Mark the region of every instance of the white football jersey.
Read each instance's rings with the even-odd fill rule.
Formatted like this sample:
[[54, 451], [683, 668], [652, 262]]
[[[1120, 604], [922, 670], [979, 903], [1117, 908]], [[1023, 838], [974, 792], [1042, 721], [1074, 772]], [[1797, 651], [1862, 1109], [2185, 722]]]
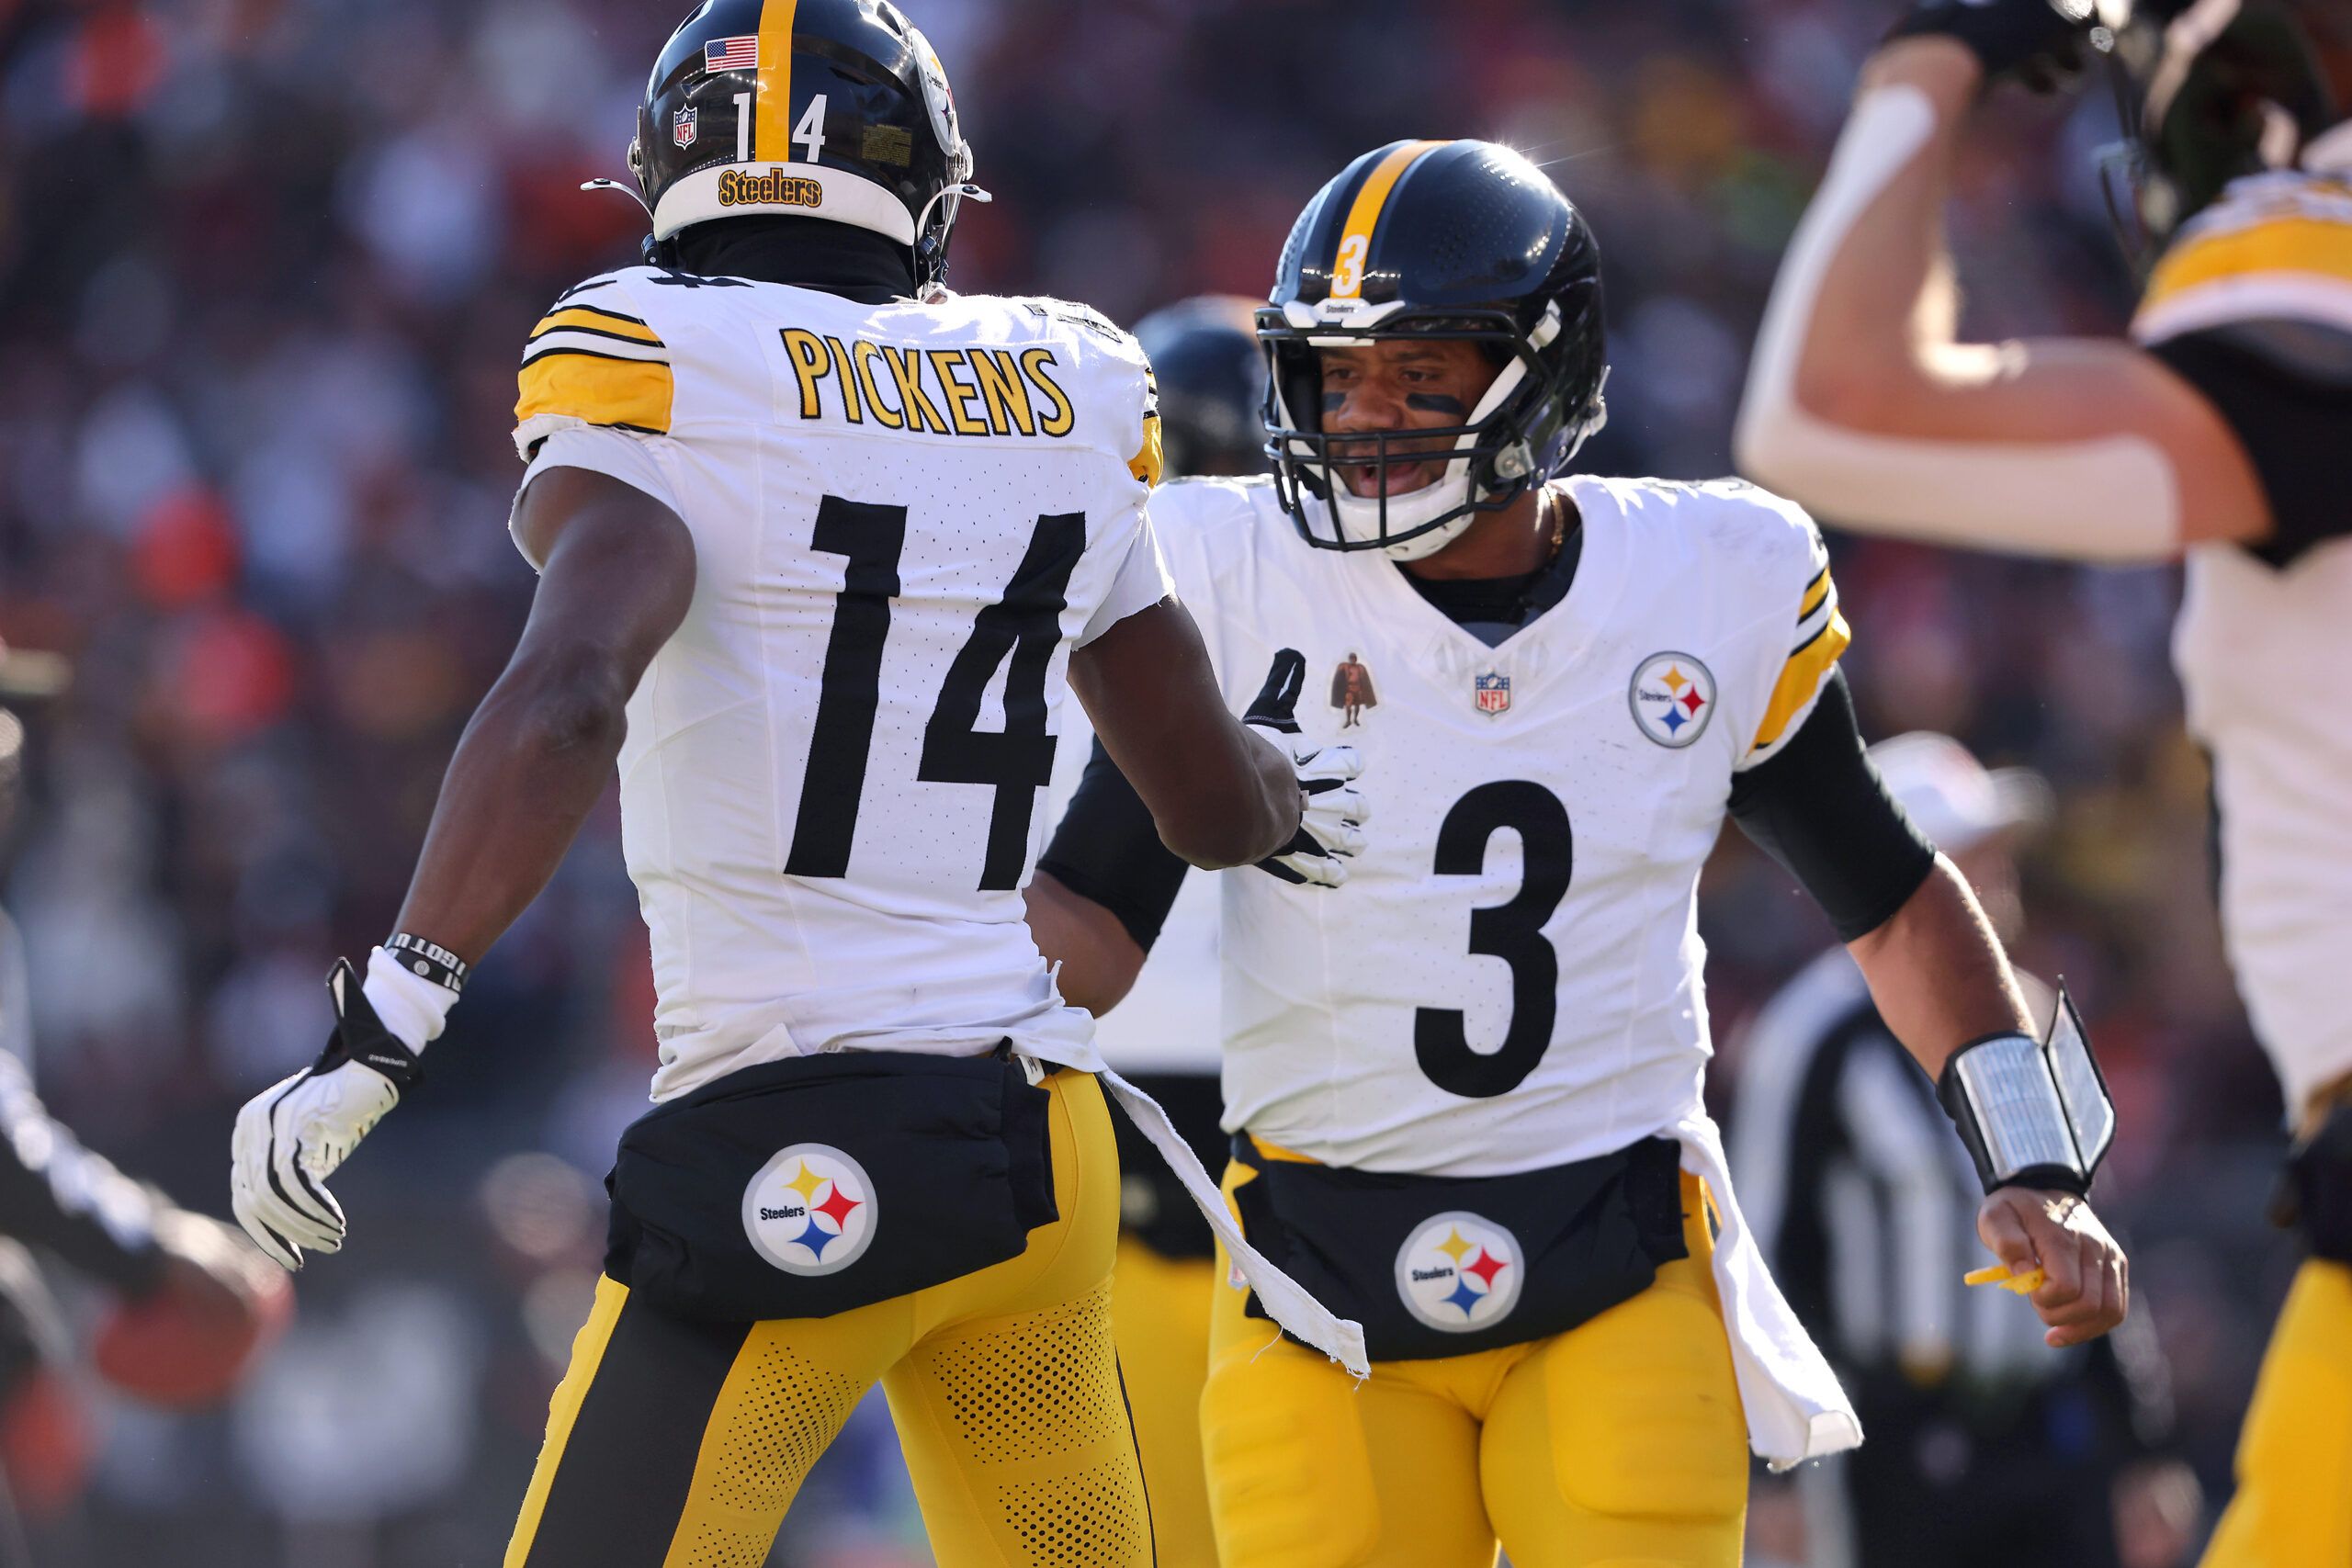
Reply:
[[[1695, 918], [1697, 876], [1722, 827], [1734, 773], [1771, 755], [1809, 713], [1849, 637], [1816, 529], [1798, 507], [1736, 481], [1695, 485], [1574, 476], [1560, 485], [1582, 515], [1581, 557], [1566, 599], [1492, 649], [1425, 602], [1385, 558], [1309, 547], [1263, 481], [1186, 480], [1161, 489], [1151, 502], [1155, 529], [1181, 595], [1201, 624], [1227, 696], [1245, 704], [1280, 648], [1298, 649], [1309, 666], [1298, 719], [1310, 739], [1359, 747], [1374, 814], [1369, 846], [1336, 892], [1244, 874], [1222, 876], [1224, 1087], [1228, 1126], [1321, 1162], [1376, 1170], [1467, 1177], [1510, 1173], [1602, 1155], [1696, 1115], [1709, 1043]], [[1351, 694], [1377, 696], [1343, 732]]]
[[571, 289], [537, 326], [525, 355], [515, 441], [533, 465], [594, 468], [646, 491], [683, 517], [695, 542], [697, 578], [690, 609], [632, 695], [619, 765], [624, 851], [650, 933], [657, 992], [658, 1100], [759, 1061], [842, 1048], [978, 1054], [1007, 1038], [1035, 1055], [1085, 1055], [1091, 1021], [1061, 1003], [1025, 924], [1020, 892], [1052, 820], [1040, 807], [1063, 728], [1069, 650], [1169, 592], [1143, 510], [1159, 468], [1158, 419], [1147, 364], [1135, 342], [1079, 305], [979, 296], [873, 306], [778, 285], [629, 267]]
[[[2352, 942], [2352, 708], [2333, 690], [2334, 672], [2352, 662], [2352, 536], [2314, 545], [2285, 568], [2273, 567], [2233, 544], [2200, 547], [2187, 554], [2185, 597], [2173, 648], [2191, 730], [2211, 753], [2217, 809], [2221, 909], [2225, 945], [2253, 1024], [2280, 1077], [2290, 1122], [2314, 1090], [2352, 1071], [2352, 1012], [2330, 980]], [[2300, 322], [2352, 335], [2352, 184], [2284, 173], [2243, 180], [2189, 224], [2156, 270], [2132, 330], [2143, 344], [2247, 321]], [[2312, 463], [2340, 466], [2339, 451], [2313, 451]]]

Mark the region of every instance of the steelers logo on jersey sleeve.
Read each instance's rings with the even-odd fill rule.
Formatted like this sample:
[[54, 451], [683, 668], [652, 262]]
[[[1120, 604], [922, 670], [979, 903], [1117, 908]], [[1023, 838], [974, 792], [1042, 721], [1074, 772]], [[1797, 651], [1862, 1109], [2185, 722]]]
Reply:
[[1442, 1331], [1460, 1333], [1489, 1328], [1508, 1316], [1518, 1301], [1524, 1255], [1510, 1231], [1476, 1214], [1460, 1211], [1436, 1214], [1416, 1229], [1396, 1256], [1396, 1285], [1406, 1307], [1419, 1321]]
[[832, 1274], [856, 1262], [872, 1241], [878, 1223], [873, 1186], [863, 1168], [841, 1149], [820, 1144], [806, 1143], [788, 1146], [775, 1156], [750, 1182], [743, 1196], [742, 1217], [745, 1230], [756, 1251], [780, 1269], [801, 1277]]
[[1646, 737], [1662, 746], [1676, 750], [1692, 744], [1704, 733], [1713, 715], [1717, 693], [1713, 678], [1703, 663], [1685, 652], [1662, 652], [1650, 656], [1637, 667], [1629, 687], [1629, 703], [1635, 724]]

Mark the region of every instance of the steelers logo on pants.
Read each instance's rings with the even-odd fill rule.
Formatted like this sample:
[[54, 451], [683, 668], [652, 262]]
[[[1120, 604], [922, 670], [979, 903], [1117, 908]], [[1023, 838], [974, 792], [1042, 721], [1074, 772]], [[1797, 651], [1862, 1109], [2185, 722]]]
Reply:
[[835, 1146], [805, 1142], [786, 1148], [774, 1156], [747, 1185], [742, 1204], [743, 1226], [754, 1248], [776, 1268], [797, 1276], [834, 1274], [858, 1260], [872, 1241], [878, 1223], [873, 1185], [859, 1163]]
[[1467, 1332], [1487, 1328], [1506, 1318], [1517, 1303], [1524, 1256], [1514, 1236], [1503, 1227], [1470, 1212], [1450, 1212], [1434, 1216], [1417, 1228], [1398, 1253], [1396, 1267], [1396, 1285], [1406, 1307], [1419, 1322], [1443, 1332]]

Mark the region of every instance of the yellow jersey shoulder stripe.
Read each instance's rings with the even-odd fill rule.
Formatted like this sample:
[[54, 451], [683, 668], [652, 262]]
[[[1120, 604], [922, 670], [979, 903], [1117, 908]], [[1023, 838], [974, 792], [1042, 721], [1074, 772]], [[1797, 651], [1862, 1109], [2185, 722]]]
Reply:
[[1161, 420], [1157, 412], [1146, 413], [1143, 420], [1143, 442], [1138, 451], [1130, 460], [1128, 466], [1133, 476], [1148, 488], [1156, 488], [1162, 480], [1165, 466]]
[[1750, 750], [1768, 749], [1782, 739], [1793, 720], [1815, 702], [1839, 658], [1851, 642], [1850, 628], [1831, 598], [1827, 615], [1790, 654], [1776, 682]]
[[2352, 220], [2292, 211], [2278, 217], [2211, 228], [2183, 240], [2157, 265], [2133, 323], [2133, 334], [2145, 343], [2229, 321], [2264, 316], [2312, 321], [2352, 329]]
[[666, 361], [608, 355], [581, 349], [557, 348], [537, 355], [521, 368], [515, 413], [518, 430], [542, 419], [551, 422], [538, 428], [539, 434], [572, 421], [652, 434], [670, 432], [674, 397], [674, 372]]
[[1825, 563], [1815, 574], [1805, 589], [1798, 618], [1800, 625], [1812, 618], [1834, 592], [1834, 584], [1830, 581], [1828, 566]]
[[574, 305], [560, 307], [542, 318], [532, 331], [529, 340], [535, 342], [549, 333], [566, 330], [623, 341], [661, 346], [661, 338], [643, 319], [594, 306]]

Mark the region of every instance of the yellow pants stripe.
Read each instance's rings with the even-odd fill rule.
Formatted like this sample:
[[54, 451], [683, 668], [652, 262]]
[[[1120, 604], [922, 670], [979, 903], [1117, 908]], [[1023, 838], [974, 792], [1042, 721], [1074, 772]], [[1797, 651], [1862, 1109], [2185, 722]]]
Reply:
[[597, 1372], [628, 1293], [624, 1287], [600, 1275], [591, 1313], [575, 1337], [570, 1367], [552, 1396], [545, 1442], [526, 1493], [515, 1531], [504, 1559], [504, 1568], [521, 1568], [536, 1538], [551, 1483], [560, 1465], [583, 1399]]

